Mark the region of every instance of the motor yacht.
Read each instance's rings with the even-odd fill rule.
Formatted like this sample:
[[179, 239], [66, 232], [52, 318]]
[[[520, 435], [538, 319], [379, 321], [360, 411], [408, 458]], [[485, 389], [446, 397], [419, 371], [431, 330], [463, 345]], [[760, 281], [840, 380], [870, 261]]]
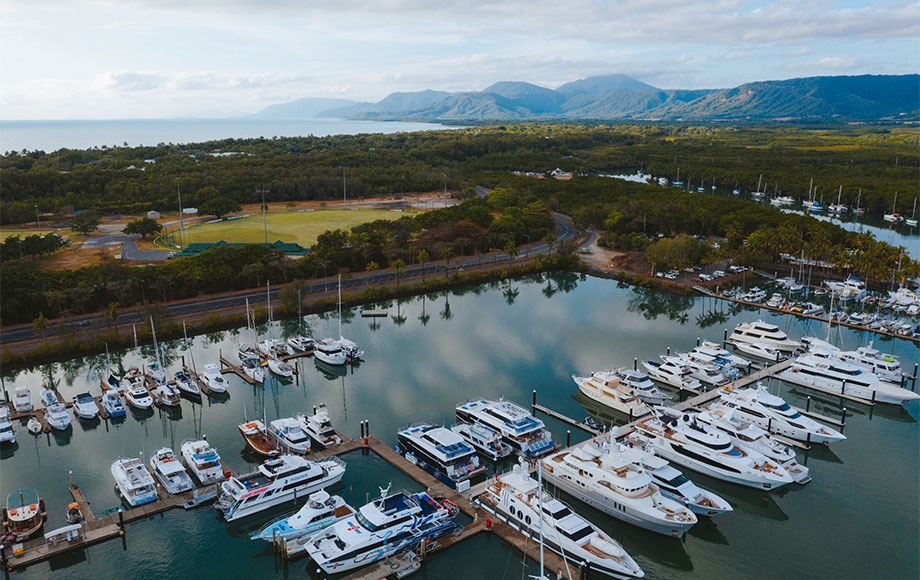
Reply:
[[250, 540], [261, 540], [272, 542], [279, 540], [287, 540], [312, 535], [324, 529], [334, 523], [347, 517], [354, 517], [357, 511], [347, 504], [343, 498], [337, 495], [331, 496], [323, 489], [310, 495], [303, 507], [293, 515], [276, 520], [268, 524], [252, 535]]
[[495, 462], [499, 461], [508, 456], [513, 452], [511, 446], [503, 442], [500, 432], [491, 429], [482, 424], [470, 424], [460, 423], [452, 426], [451, 430], [464, 440], [475, 448], [479, 454]]
[[237, 476], [232, 476], [220, 485], [220, 493], [214, 507], [220, 511], [226, 521], [234, 521], [295, 499], [297, 497], [305, 497], [314, 492], [339, 482], [345, 472], [345, 463], [337, 457], [333, 456], [317, 462], [309, 461], [297, 455], [282, 455], [276, 458], [266, 460], [253, 472]]
[[269, 436], [262, 421], [258, 420], [252, 420], [239, 425], [238, 430], [250, 449], [257, 454], [266, 457], [278, 457], [282, 452], [275, 448], [274, 438]]
[[5, 400], [0, 399], [0, 443], [7, 443], [14, 444], [16, 441], [15, 431], [12, 423], [10, 407]]
[[481, 506], [518, 529], [531, 540], [537, 540], [542, 536], [543, 545], [571, 561], [588, 563], [592, 572], [598, 572], [618, 578], [639, 578], [644, 576], [644, 572], [618, 542], [544, 490], [537, 481], [530, 476], [523, 464], [516, 464], [512, 470], [493, 481], [477, 499]]
[[646, 446], [656, 454], [670, 461], [718, 479], [758, 489], [772, 490], [792, 482], [792, 477], [777, 463], [752, 450], [733, 445], [729, 436], [696, 420], [689, 414], [683, 414], [678, 418], [666, 416], [645, 418], [637, 423], [636, 430], [631, 436], [640, 446]]
[[609, 408], [632, 417], [644, 416], [650, 412], [649, 406], [635, 394], [632, 388], [622, 383], [621, 379], [615, 371], [598, 371], [593, 373], [588, 377], [583, 377], [572, 375], [573, 380], [584, 395]]
[[620, 380], [621, 384], [631, 388], [634, 395], [648, 405], [652, 405], [663, 404], [671, 400], [670, 396], [657, 388], [650, 378], [648, 374], [640, 371], [624, 367], [618, 369], [616, 373]]
[[802, 314], [810, 316], [817, 316], [823, 314], [825, 311], [824, 306], [810, 302], [797, 302], [788, 308], [790, 311], [798, 314]]
[[854, 351], [844, 351], [826, 341], [810, 337], [802, 341], [809, 352], [825, 351], [834, 353], [840, 360], [865, 369], [871, 372], [883, 380], [894, 383], [899, 384], [906, 378], [912, 378], [903, 371], [898, 356], [886, 353], [882, 353], [873, 347], [871, 341], [867, 346], [859, 347]]
[[125, 398], [129, 404], [138, 409], [146, 409], [151, 408], [154, 404], [153, 399], [144, 385], [140, 384], [139, 385], [129, 387], [125, 393]]
[[155, 361], [145, 362], [143, 366], [143, 374], [153, 380], [155, 384], [161, 384], [166, 382], [166, 371]]
[[31, 412], [34, 408], [32, 395], [30, 390], [27, 386], [15, 386], [13, 390], [13, 401], [12, 399], [13, 409], [18, 413], [24, 413]]
[[457, 418], [462, 422], [472, 424], [481, 423], [488, 427], [501, 433], [503, 439], [514, 451], [527, 457], [537, 457], [555, 449], [551, 434], [545, 427], [544, 423], [516, 404], [502, 399], [495, 401], [481, 399], [458, 404], [456, 408]]
[[332, 425], [327, 408], [324, 403], [318, 406], [314, 406], [312, 415], [296, 415], [295, 419], [299, 421], [301, 429], [315, 442], [320, 449], [324, 449], [342, 443], [342, 439], [335, 430]]
[[157, 386], [154, 390], [155, 394], [162, 404], [170, 407], [174, 407], [179, 405], [181, 401], [181, 396], [180, 391], [175, 387], [165, 383]]
[[755, 342], [751, 343], [743, 342], [738, 342], [733, 344], [735, 349], [753, 357], [773, 362], [779, 362], [788, 358], [778, 349], [770, 344]]
[[267, 432], [272, 441], [274, 447], [286, 453], [305, 455], [311, 451], [310, 446], [311, 438], [302, 428], [299, 420], [292, 417], [275, 419], [270, 422]]
[[200, 399], [201, 395], [201, 391], [199, 386], [185, 370], [176, 372], [174, 376], [175, 384], [181, 393], [193, 399]]
[[339, 341], [329, 338], [324, 338], [314, 343], [314, 357], [321, 362], [331, 365], [344, 365], [346, 362], [346, 353]]
[[130, 506], [135, 507], [157, 500], [158, 495], [153, 477], [139, 458], [120, 458], [111, 465], [111, 472], [117, 486], [123, 498]]
[[699, 390], [701, 384], [698, 380], [690, 376], [690, 369], [685, 365], [683, 360], [672, 356], [662, 356], [662, 362], [653, 361], [649, 360], [642, 363], [646, 369], [650, 377], [661, 382], [675, 387], [692, 391]]
[[720, 367], [703, 359], [704, 358], [688, 353], [678, 353], [677, 356], [690, 371], [690, 377], [694, 378], [703, 383], [712, 386], [721, 386], [729, 382], [729, 377], [722, 373]]
[[726, 388], [720, 392], [719, 405], [734, 410], [735, 415], [751, 422], [766, 430], [794, 439], [814, 443], [829, 443], [846, 439], [844, 435], [838, 431], [825, 426], [795, 410], [781, 397], [771, 394], [763, 383], [758, 383], [756, 387], [737, 390]]
[[54, 390], [46, 388], [40, 392], [40, 398], [44, 406], [44, 414], [46, 423], [56, 430], [66, 430], [71, 424], [72, 420], [70, 416], [66, 411], [66, 408]]
[[245, 358], [241, 360], [241, 368], [247, 376], [257, 383], [263, 383], [265, 378], [265, 372], [261, 360], [257, 358]]
[[468, 489], [471, 480], [484, 472], [485, 468], [481, 465], [474, 448], [451, 430], [443, 427], [425, 424], [420, 424], [400, 430], [397, 434], [399, 450], [411, 462], [421, 467], [452, 488], [463, 490]]
[[82, 419], [91, 420], [97, 418], [99, 409], [95, 399], [87, 391], [76, 395], [73, 401], [73, 410], [75, 415]]
[[287, 339], [288, 348], [301, 353], [312, 351], [314, 347], [314, 340], [310, 337], [301, 334], [297, 334]]
[[355, 362], [360, 360], [366, 352], [360, 349], [356, 343], [342, 336], [341, 335], [338, 341], [345, 353], [346, 359], [349, 362]]
[[740, 297], [740, 301], [741, 300], [754, 303], [759, 303], [763, 301], [766, 297], [766, 291], [757, 287], [754, 287]]
[[216, 450], [209, 445], [206, 439], [200, 440], [189, 440], [182, 443], [181, 448], [181, 453], [189, 469], [202, 485], [207, 485], [223, 481], [226, 476], [222, 467], [220, 457]]
[[679, 538], [697, 522], [697, 516], [682, 504], [663, 496], [647, 471], [622, 455], [618, 446], [589, 443], [552, 454], [542, 460], [544, 479], [578, 499], [620, 520], [657, 533]]
[[788, 382], [829, 392], [846, 394], [866, 401], [896, 404], [920, 398], [919, 394], [882, 380], [877, 376], [861, 367], [850, 364], [837, 359], [821, 357], [819, 352], [802, 355], [797, 358], [790, 367], [779, 373], [778, 377]]
[[7, 496], [5, 506], [2, 512], [3, 537], [8, 534], [15, 537], [16, 542], [23, 542], [40, 530], [46, 517], [45, 503], [34, 488], [21, 488], [13, 491]]
[[716, 343], [708, 341], [703, 341], [690, 352], [701, 357], [709, 357], [704, 359], [723, 368], [734, 367], [748, 372], [752, 366], [750, 361], [723, 348]]
[[185, 468], [176, 456], [171, 448], [165, 447], [156, 451], [150, 459], [149, 463], [155, 477], [159, 481], [169, 494], [177, 494], [194, 489], [194, 484]]
[[204, 364], [203, 374], [199, 375], [199, 379], [206, 385], [211, 392], [218, 393], [223, 393], [227, 391], [228, 385], [227, 381], [223, 377], [217, 364], [213, 363]]
[[758, 320], [751, 323], [741, 323], [735, 328], [728, 341], [734, 343], [762, 343], [767, 344], [781, 351], [790, 352], [797, 350], [801, 347], [800, 343], [792, 340], [774, 324], [767, 323], [762, 320]]

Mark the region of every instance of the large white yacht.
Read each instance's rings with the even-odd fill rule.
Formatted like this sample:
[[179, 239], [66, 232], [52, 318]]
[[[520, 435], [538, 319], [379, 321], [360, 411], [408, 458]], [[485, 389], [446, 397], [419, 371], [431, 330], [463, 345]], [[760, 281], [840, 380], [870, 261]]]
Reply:
[[723, 368], [733, 367], [745, 371], [749, 371], [751, 367], [751, 361], [745, 358], [730, 352], [714, 342], [706, 341], [702, 341], [699, 345], [693, 348], [690, 353], [700, 358]]
[[294, 419], [298, 420], [301, 428], [317, 445], [321, 450], [342, 443], [342, 439], [335, 430], [332, 425], [327, 408], [325, 404], [321, 404], [318, 406], [313, 406], [313, 415], [296, 415]]
[[583, 377], [572, 375], [573, 380], [584, 395], [607, 407], [633, 417], [644, 416], [650, 412], [649, 406], [634, 394], [632, 388], [625, 385], [615, 371], [598, 371], [593, 373], [588, 377]]
[[346, 353], [339, 341], [329, 338], [324, 338], [314, 342], [314, 356], [317, 360], [330, 365], [340, 366], [346, 364]]
[[539, 540], [541, 526], [543, 544], [571, 561], [589, 563], [591, 569], [617, 578], [640, 578], [644, 576], [644, 572], [619, 543], [541, 488], [540, 484], [530, 476], [522, 464], [516, 464], [512, 470], [493, 481], [477, 499], [481, 506], [520, 530], [524, 535], [533, 540]]
[[658, 455], [668, 460], [713, 477], [738, 484], [765, 490], [775, 489], [792, 482], [792, 477], [777, 463], [752, 450], [733, 445], [728, 435], [696, 421], [687, 413], [678, 418], [664, 417], [652, 417], [641, 420], [636, 426], [637, 431], [630, 436], [640, 445], [646, 445]]
[[718, 405], [733, 409], [736, 415], [772, 432], [798, 440], [816, 443], [827, 443], [847, 439], [844, 435], [838, 431], [825, 426], [793, 409], [783, 398], [769, 393], [765, 385], [758, 383], [757, 387], [735, 390], [726, 388], [721, 391]]
[[120, 458], [111, 465], [111, 472], [121, 494], [128, 504], [134, 507], [155, 501], [158, 495], [153, 477], [139, 458]]
[[181, 453], [188, 467], [202, 485], [207, 485], [225, 480], [225, 475], [220, 461], [220, 457], [216, 450], [209, 445], [206, 439], [190, 441], [183, 442], [181, 446]]
[[345, 463], [337, 457], [330, 457], [317, 462], [309, 461], [297, 455], [281, 455], [279, 458], [265, 460], [254, 472], [229, 478], [220, 485], [221, 492], [214, 506], [221, 511], [226, 522], [233, 521], [293, 500], [298, 496], [305, 497], [314, 492], [339, 482], [345, 472]]
[[866, 346], [860, 347], [853, 351], [844, 351], [829, 342], [815, 338], [803, 338], [803, 343], [809, 351], [814, 353], [822, 351], [833, 353], [842, 361], [858, 366], [863, 367], [885, 381], [900, 384], [907, 374], [903, 371], [899, 358], [895, 355], [881, 352], [874, 348], [871, 342]]
[[698, 380], [690, 376], [690, 369], [685, 365], [683, 360], [672, 356], [662, 356], [662, 362], [649, 360], [642, 363], [651, 378], [672, 386], [693, 391], [699, 390], [701, 384]]
[[910, 400], [920, 398], [920, 394], [908, 390], [885, 381], [860, 367], [838, 360], [828, 359], [814, 353], [803, 355], [797, 358], [790, 367], [779, 373], [778, 377], [792, 383], [821, 390], [842, 393], [867, 401], [897, 404]]
[[670, 396], [659, 389], [654, 384], [647, 373], [625, 367], [617, 369], [617, 375], [620, 379], [621, 384], [630, 387], [633, 393], [648, 405], [659, 405], [671, 400]]
[[543, 478], [580, 500], [616, 518], [654, 532], [679, 538], [698, 521], [696, 516], [682, 504], [662, 496], [657, 485], [653, 481], [650, 474], [621, 455], [618, 446], [597, 444], [590, 441], [570, 451], [566, 450], [555, 453], [543, 459]]
[[304, 506], [293, 515], [276, 520], [268, 524], [251, 536], [250, 540], [262, 540], [272, 542], [278, 539], [286, 540], [313, 534], [346, 517], [354, 516], [356, 512], [352, 507], [348, 506], [344, 499], [338, 495], [332, 496], [322, 489], [310, 495]]
[[286, 453], [304, 455], [310, 452], [310, 444], [311, 438], [303, 429], [298, 419], [291, 417], [275, 419], [270, 422], [267, 432], [269, 437], [273, 439], [275, 447]]
[[772, 362], [779, 362], [788, 358], [779, 349], [767, 343], [755, 342], [751, 343], [745, 342], [735, 342], [734, 348], [744, 353], [757, 358]]
[[359, 568], [408, 549], [418, 547], [420, 543], [440, 537], [455, 530], [458, 526], [453, 520], [459, 509], [448, 501], [437, 502], [425, 492], [411, 494], [407, 492], [389, 493], [389, 488], [381, 489], [381, 498], [362, 506], [353, 517], [347, 517], [311, 537], [304, 545], [304, 549], [325, 574], [340, 573]]
[[769, 345], [781, 351], [790, 352], [797, 350], [802, 346], [799, 342], [791, 340], [786, 333], [780, 330], [779, 327], [773, 324], [767, 323], [762, 320], [758, 320], [751, 323], [742, 323], [738, 325], [728, 339], [729, 342], [738, 343], [761, 343]]
[[479, 453], [491, 460], [496, 462], [513, 453], [511, 446], [504, 442], [500, 433], [481, 424], [471, 424], [459, 423], [451, 427], [451, 430], [468, 443], [475, 447]]
[[471, 424], [481, 423], [494, 430], [500, 432], [504, 441], [511, 446], [514, 451], [528, 457], [536, 457], [549, 452], [555, 448], [550, 432], [546, 429], [544, 423], [516, 404], [502, 399], [495, 401], [482, 399], [459, 404], [456, 408], [456, 415], [460, 421]]
[[407, 459], [423, 468], [446, 484], [454, 488], [467, 488], [471, 479], [484, 472], [484, 466], [481, 465], [473, 447], [451, 430], [440, 426], [421, 424], [400, 430], [397, 435], [399, 447]]
[[208, 387], [211, 392], [219, 393], [223, 393], [227, 391], [228, 384], [226, 380], [221, 374], [220, 369], [216, 363], [209, 363], [204, 365], [203, 373], [198, 378]]
[[688, 353], [677, 353], [682, 362], [690, 371], [690, 376], [710, 386], [721, 386], [728, 383], [729, 379], [718, 366], [714, 364], [701, 359]]
[[161, 483], [166, 490], [171, 494], [177, 494], [194, 489], [194, 485], [190, 477], [185, 468], [178, 459], [171, 448], [165, 447], [160, 449], [150, 457], [149, 463], [154, 475]]

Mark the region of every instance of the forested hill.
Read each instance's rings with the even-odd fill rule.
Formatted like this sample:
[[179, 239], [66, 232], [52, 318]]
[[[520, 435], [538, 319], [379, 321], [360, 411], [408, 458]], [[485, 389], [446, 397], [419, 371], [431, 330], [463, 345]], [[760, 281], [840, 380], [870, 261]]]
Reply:
[[316, 115], [381, 120], [406, 120], [496, 121], [542, 119], [615, 119], [703, 121], [712, 120], [864, 120], [868, 121], [887, 120], [902, 121], [920, 119], [920, 74], [907, 75], [876, 75], [815, 77], [748, 83], [734, 88], [719, 90], [660, 89], [623, 75], [610, 75], [583, 79], [566, 84], [555, 90], [524, 82], [498, 82], [480, 91], [449, 93], [428, 90], [414, 93], [395, 93], [376, 103], [362, 103], [320, 111]]

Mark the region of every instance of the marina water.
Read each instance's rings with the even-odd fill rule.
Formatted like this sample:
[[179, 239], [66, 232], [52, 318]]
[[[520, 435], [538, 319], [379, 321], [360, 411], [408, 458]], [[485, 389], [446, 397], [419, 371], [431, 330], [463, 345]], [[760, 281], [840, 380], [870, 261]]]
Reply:
[[[386, 304], [390, 317], [367, 320], [347, 311], [343, 333], [366, 349], [365, 363], [335, 373], [318, 369], [312, 358], [297, 359], [299, 374], [290, 384], [268, 379], [264, 387], [252, 387], [230, 374], [229, 397], [194, 404], [184, 399], [179, 410], [156, 409], [143, 414], [132, 410], [122, 423], [75, 421], [70, 431], [33, 437], [17, 425], [18, 445], [0, 449], [0, 489], [3, 497], [18, 486], [36, 487], [46, 501], [49, 513], [45, 531], [64, 525], [70, 471], [97, 515], [120, 504], [108, 467], [117, 457], [144, 454], [144, 463], [156, 449], [204, 434], [234, 471], [243, 472], [257, 464], [236, 429], [245, 416], [272, 419], [310, 411], [313, 405], [326, 402], [336, 429], [356, 437], [360, 420], [369, 419], [371, 435], [395, 446], [397, 429], [417, 421], [454, 423], [454, 405], [470, 398], [504, 396], [528, 406], [534, 389], [540, 403], [574, 418], [627, 419], [582, 406], [570, 374], [633, 364], [633, 357], [655, 359], [667, 349], [688, 351], [699, 337], [721, 341], [723, 329], [763, 316], [797, 338], [805, 334], [825, 336], [826, 328], [798, 318], [748, 310], [718, 300], [675, 296], [572, 274], [559, 274], [460, 289]], [[694, 481], [726, 498], [735, 507], [732, 513], [699, 522], [681, 541], [629, 526], [563, 495], [575, 508], [621, 542], [651, 578], [687, 579], [800, 578], [917, 578], [920, 507], [920, 404], [903, 406], [847, 404], [846, 441], [797, 454], [811, 470], [814, 481], [768, 493], [742, 488], [684, 470]], [[177, 510], [127, 525], [124, 541], [112, 541], [11, 574], [12, 579], [112, 579], [144, 576], [162, 578], [321, 578], [307, 559], [277, 564], [269, 543], [249, 541], [249, 534], [274, 517], [295, 509], [290, 506], [228, 526], [210, 506], [189, 512]], [[431, 557], [418, 579], [519, 578], [537, 573], [537, 567], [498, 538], [482, 534]], [[341, 487], [333, 490], [358, 507], [392, 481], [394, 489], [418, 490], [419, 485], [372, 453], [343, 455], [348, 467]], [[81, 391], [100, 392], [98, 374], [105, 366], [105, 355], [67, 361], [3, 377], [8, 393], [14, 384], [29, 384], [36, 397], [45, 374], [52, 373], [66, 399]], [[244, 329], [194, 337], [192, 350], [197, 367], [216, 361], [220, 352], [234, 361], [237, 341], [250, 339]], [[920, 351], [913, 342], [875, 340], [877, 348], [900, 355], [909, 371], [920, 358]], [[813, 394], [810, 409], [839, 419], [842, 404], [832, 397]], [[306, 317], [313, 336], [330, 336], [339, 329], [333, 318]], [[806, 390], [772, 381], [771, 390], [804, 408]], [[150, 347], [111, 354], [128, 368], [153, 353]], [[848, 349], [869, 342], [873, 335], [833, 330]], [[180, 367], [181, 344], [177, 340], [164, 345], [171, 374]], [[562, 445], [570, 427], [539, 414]], [[275, 337], [297, 331], [296, 319], [274, 324]], [[573, 429], [573, 443], [587, 436]]]

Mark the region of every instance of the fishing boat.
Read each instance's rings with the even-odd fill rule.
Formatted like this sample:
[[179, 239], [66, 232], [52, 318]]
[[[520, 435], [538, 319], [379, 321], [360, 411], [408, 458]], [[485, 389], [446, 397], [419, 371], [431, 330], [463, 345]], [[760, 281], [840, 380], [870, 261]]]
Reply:
[[206, 439], [200, 440], [188, 440], [182, 443], [180, 451], [189, 469], [202, 485], [207, 485], [223, 481], [226, 477], [221, 464], [220, 457], [216, 450], [209, 445]]
[[125, 398], [130, 405], [138, 409], [147, 409], [152, 407], [154, 403], [153, 399], [144, 385], [140, 384], [138, 385], [129, 387], [125, 393]]
[[25, 413], [30, 412], [34, 409], [32, 394], [28, 387], [19, 385], [21, 386], [15, 386], [13, 390], [13, 398], [12, 402], [14, 410], [18, 413]]
[[670, 396], [659, 389], [654, 384], [647, 373], [624, 367], [618, 369], [616, 373], [620, 380], [621, 384], [632, 389], [633, 394], [645, 403], [649, 405], [663, 404], [671, 400]]
[[84, 519], [84, 517], [78, 502], [71, 502], [65, 509], [65, 520], [71, 525], [82, 523]]
[[455, 489], [468, 489], [471, 480], [483, 473], [485, 468], [481, 465], [474, 448], [451, 430], [440, 426], [425, 424], [419, 424], [402, 429], [397, 433], [398, 449], [409, 461], [430, 473], [447, 485]]
[[91, 420], [97, 418], [99, 410], [96, 402], [92, 395], [87, 392], [76, 394], [73, 401], [73, 410], [75, 415], [82, 419]]
[[630, 387], [622, 383], [621, 379], [615, 371], [598, 371], [593, 373], [588, 377], [583, 377], [572, 375], [573, 380], [584, 395], [609, 408], [632, 417], [644, 416], [650, 412], [648, 405], [637, 396]]
[[335, 430], [332, 425], [327, 408], [325, 404], [321, 404], [318, 406], [314, 406], [312, 415], [296, 415], [295, 418], [299, 423], [301, 428], [317, 445], [321, 450], [342, 443], [342, 439]]
[[510, 455], [513, 451], [511, 447], [503, 441], [500, 433], [481, 424], [468, 424], [460, 423], [452, 426], [451, 429], [457, 435], [476, 449], [478, 453], [491, 460], [496, 462]]
[[662, 496], [658, 487], [643, 467], [635, 464], [621, 453], [620, 445], [588, 442], [583, 445], [551, 454], [542, 460], [543, 476], [550, 483], [589, 505], [625, 522], [663, 535], [680, 538], [698, 521], [696, 515], [680, 503]]
[[453, 520], [459, 509], [448, 500], [437, 502], [426, 492], [412, 494], [402, 491], [390, 494], [388, 488], [381, 488], [381, 497], [361, 507], [354, 517], [346, 517], [309, 538], [303, 545], [305, 551], [325, 574], [337, 574], [365, 566], [446, 535], [459, 527]]
[[259, 455], [267, 457], [276, 457], [282, 453], [275, 448], [273, 440], [267, 433], [264, 423], [258, 420], [252, 420], [239, 425], [238, 429], [241, 435], [245, 440], [252, 451]]
[[130, 506], [135, 507], [157, 500], [158, 495], [153, 477], [140, 459], [136, 458], [120, 458], [111, 465], [111, 472], [117, 486], [123, 498]]
[[286, 453], [305, 455], [310, 452], [310, 446], [311, 438], [302, 428], [299, 420], [293, 417], [275, 419], [270, 422], [267, 432], [273, 443], [274, 447]]
[[109, 415], [110, 418], [117, 418], [126, 416], [126, 409], [117, 392], [113, 390], [108, 390], [103, 395], [101, 399], [102, 406]]
[[11, 419], [11, 412], [9, 406], [5, 400], [0, 399], [0, 443], [7, 443], [14, 444], [16, 441], [15, 431]]
[[551, 434], [545, 427], [543, 422], [521, 407], [512, 402], [501, 399], [497, 401], [481, 399], [458, 404], [456, 408], [457, 418], [462, 422], [470, 424], [480, 423], [500, 433], [503, 439], [515, 452], [527, 457], [537, 457], [555, 449]]
[[776, 325], [764, 322], [762, 319], [751, 323], [741, 323], [735, 329], [727, 341], [735, 344], [744, 343], [763, 343], [781, 351], [790, 352], [797, 350], [801, 347], [800, 343], [792, 340], [782, 331]]
[[175, 384], [181, 394], [185, 395], [193, 399], [201, 399], [201, 391], [199, 386], [196, 381], [193, 380], [188, 372], [183, 370], [175, 373], [174, 378]]
[[163, 447], [155, 452], [149, 461], [150, 466], [156, 478], [168, 492], [173, 495], [194, 489], [194, 485], [190, 477], [185, 468], [176, 456], [171, 448]]
[[155, 394], [162, 404], [170, 407], [174, 407], [179, 405], [181, 401], [181, 395], [179, 390], [175, 386], [164, 383], [159, 385], [155, 389]]
[[282, 455], [276, 458], [266, 460], [253, 472], [237, 476], [232, 476], [220, 485], [220, 494], [215, 505], [226, 521], [234, 521], [293, 500], [297, 497], [303, 497], [339, 482], [345, 472], [345, 463], [337, 457], [333, 456], [317, 462], [309, 461], [297, 455]]
[[587, 563], [593, 572], [598, 572], [617, 578], [639, 578], [644, 576], [644, 572], [617, 541], [544, 490], [538, 481], [531, 478], [522, 462], [514, 466], [512, 471], [499, 477], [488, 486], [478, 499], [480, 506], [517, 528], [528, 538], [534, 539], [542, 535], [544, 545], [570, 561]]
[[8, 534], [15, 537], [15, 541], [20, 542], [25, 540], [35, 533], [40, 530], [46, 517], [45, 503], [34, 488], [21, 488], [13, 491], [8, 495], [2, 513], [2, 524], [4, 535]]
[[852, 364], [817, 355], [820, 353], [808, 353], [797, 358], [790, 367], [780, 372], [778, 377], [788, 382], [825, 391], [844, 394], [871, 402], [898, 404], [920, 398], [920, 394], [916, 393], [882, 380], [874, 374]]
[[764, 429], [793, 439], [814, 443], [829, 443], [847, 439], [844, 435], [838, 431], [825, 426], [795, 410], [781, 397], [771, 394], [763, 383], [758, 383], [756, 387], [737, 390], [725, 387], [720, 393], [719, 405], [734, 410], [735, 415], [751, 422]]
[[204, 365], [204, 370], [203, 374], [199, 375], [199, 379], [206, 385], [211, 392], [219, 393], [223, 393], [227, 391], [228, 384], [222, 375], [217, 364], [213, 363], [208, 363]]
[[251, 540], [261, 540], [272, 542], [279, 540], [287, 540], [314, 534], [347, 517], [352, 517], [356, 516], [356, 510], [347, 504], [341, 496], [331, 496], [323, 489], [310, 495], [303, 507], [293, 515], [271, 522], [250, 537]]
[[690, 376], [690, 369], [679, 358], [665, 355], [661, 357], [663, 362], [653, 361], [649, 360], [642, 363], [646, 369], [650, 377], [658, 381], [675, 387], [692, 391], [700, 390], [700, 382], [696, 379]]

